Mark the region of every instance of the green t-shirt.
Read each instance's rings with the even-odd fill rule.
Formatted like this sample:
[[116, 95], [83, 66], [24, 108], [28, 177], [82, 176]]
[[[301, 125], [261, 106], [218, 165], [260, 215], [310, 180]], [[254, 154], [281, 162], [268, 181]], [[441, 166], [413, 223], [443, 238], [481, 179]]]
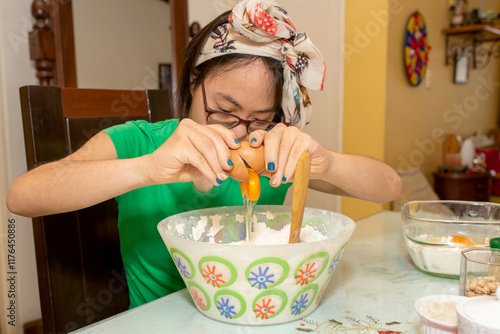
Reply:
[[[243, 203], [239, 183], [229, 177], [221, 186], [213, 187], [209, 192], [202, 192], [197, 190], [192, 183], [178, 183], [150, 186], [137, 189], [116, 197], [119, 209], [118, 225], [121, 247], [121, 252], [126, 272], [131, 304], [131, 308], [153, 300], [186, 287], [157, 230], [157, 225], [162, 219], [175, 214], [187, 211], [212, 207], [242, 205]], [[115, 146], [119, 159], [133, 158], [145, 155], [153, 152], [166, 141], [178, 126], [179, 120], [167, 120], [155, 123], [149, 123], [145, 121], [135, 121], [112, 127], [104, 130], [111, 138]], [[286, 184], [276, 188], [270, 187], [268, 178], [261, 177], [261, 194], [257, 204], [282, 204], [290, 184]]]

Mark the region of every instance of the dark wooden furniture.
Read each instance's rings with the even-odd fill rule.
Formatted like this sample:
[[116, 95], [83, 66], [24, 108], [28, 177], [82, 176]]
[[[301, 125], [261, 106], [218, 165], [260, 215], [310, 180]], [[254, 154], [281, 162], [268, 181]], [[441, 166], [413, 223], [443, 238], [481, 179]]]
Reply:
[[445, 200], [457, 200], [480, 201], [489, 201], [490, 197], [490, 193], [491, 175], [488, 173], [453, 173], [434, 173], [434, 188], [440, 199]]
[[[84, 326], [125, 310], [129, 307], [128, 290], [121, 257], [117, 229], [117, 204], [113, 199], [98, 205], [79, 211], [34, 218], [33, 224], [40, 296], [44, 333], [64, 333]], [[40, 86], [24, 86], [20, 90], [23, 123], [28, 170], [44, 163], [62, 158], [73, 152], [94, 135], [104, 128], [136, 119], [155, 121], [171, 118], [169, 92], [165, 90], [138, 91], [82, 89]]]

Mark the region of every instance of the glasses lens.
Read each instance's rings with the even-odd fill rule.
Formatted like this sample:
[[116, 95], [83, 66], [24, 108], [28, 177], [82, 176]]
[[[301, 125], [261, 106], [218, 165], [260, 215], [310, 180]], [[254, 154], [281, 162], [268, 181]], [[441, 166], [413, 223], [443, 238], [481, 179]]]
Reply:
[[253, 121], [249, 126], [248, 128], [249, 132], [259, 130], [269, 131], [277, 124], [268, 122], [262, 121]]
[[239, 119], [231, 114], [227, 114], [222, 112], [214, 112], [209, 115], [207, 119], [207, 123], [212, 124], [219, 124], [227, 128], [232, 128], [239, 124]]

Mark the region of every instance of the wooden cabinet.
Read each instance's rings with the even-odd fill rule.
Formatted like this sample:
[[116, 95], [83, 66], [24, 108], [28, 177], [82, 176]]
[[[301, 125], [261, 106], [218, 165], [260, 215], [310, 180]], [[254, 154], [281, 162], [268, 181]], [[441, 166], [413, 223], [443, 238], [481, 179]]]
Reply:
[[434, 188], [440, 199], [445, 200], [458, 200], [481, 201], [489, 201], [490, 195], [491, 175], [488, 173], [434, 173]]

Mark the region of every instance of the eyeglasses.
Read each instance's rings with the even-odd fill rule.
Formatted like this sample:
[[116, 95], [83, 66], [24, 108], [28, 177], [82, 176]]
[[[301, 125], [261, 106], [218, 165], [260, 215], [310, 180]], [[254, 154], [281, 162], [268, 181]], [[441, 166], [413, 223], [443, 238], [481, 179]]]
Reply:
[[216, 111], [209, 108], [207, 104], [204, 83], [201, 83], [205, 110], [208, 114], [206, 120], [207, 124], [219, 124], [223, 126], [228, 129], [234, 128], [241, 123], [245, 124], [247, 128], [248, 133], [258, 130], [270, 131], [277, 123], [263, 120], [246, 120], [242, 119], [235, 115], [225, 112]]

